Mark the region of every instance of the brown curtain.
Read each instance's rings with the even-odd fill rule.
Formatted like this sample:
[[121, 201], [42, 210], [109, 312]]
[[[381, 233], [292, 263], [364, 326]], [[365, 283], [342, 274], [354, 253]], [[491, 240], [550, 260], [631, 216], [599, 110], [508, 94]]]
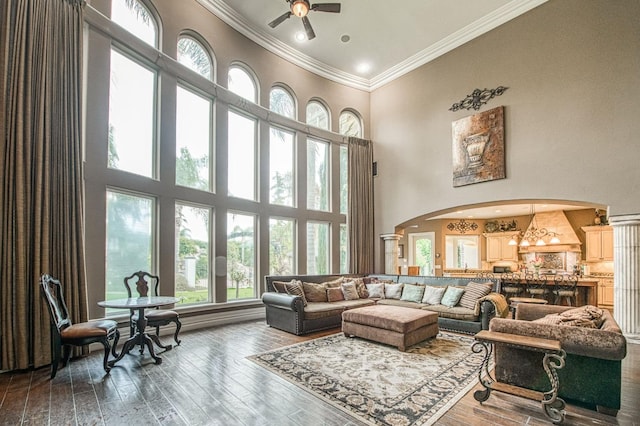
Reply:
[[348, 141], [348, 186], [349, 190], [348, 205], [349, 253], [350, 273], [374, 273], [374, 215], [373, 192], [373, 147], [371, 141], [350, 137]]
[[24, 369], [50, 364], [50, 322], [39, 286], [39, 278], [42, 273], [48, 273], [61, 280], [73, 322], [87, 321], [87, 310], [83, 231], [82, 159], [80, 134], [81, 118], [82, 14], [83, 0], [6, 0], [1, 2], [0, 67], [1, 76], [0, 87], [3, 97], [0, 107], [0, 126], [2, 141], [0, 145], [0, 199], [2, 203], [0, 221], [0, 370]]

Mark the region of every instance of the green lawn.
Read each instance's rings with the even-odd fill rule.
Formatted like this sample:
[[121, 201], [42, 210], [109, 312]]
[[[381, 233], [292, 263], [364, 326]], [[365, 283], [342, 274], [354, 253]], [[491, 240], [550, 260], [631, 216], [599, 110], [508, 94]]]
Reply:
[[[176, 297], [183, 299], [179, 304], [189, 304], [206, 302], [208, 299], [208, 291], [205, 287], [201, 289], [180, 291], [176, 292]], [[236, 297], [236, 288], [227, 288], [227, 300], [246, 299], [255, 298], [253, 288], [240, 288], [238, 291], [238, 296]], [[127, 297], [126, 291], [117, 291], [109, 292], [107, 296], [107, 300], [112, 300]]]

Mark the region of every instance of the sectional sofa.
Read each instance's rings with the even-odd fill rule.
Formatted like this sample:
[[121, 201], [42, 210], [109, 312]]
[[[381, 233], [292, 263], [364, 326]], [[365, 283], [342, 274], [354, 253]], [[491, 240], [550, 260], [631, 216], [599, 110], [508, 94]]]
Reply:
[[[500, 279], [478, 279], [445, 277], [390, 275], [297, 275], [293, 276], [265, 276], [265, 284], [266, 292], [261, 296], [266, 309], [266, 320], [268, 325], [298, 335], [331, 328], [340, 327], [343, 310], [376, 304], [394, 305], [434, 311], [439, 314], [438, 323], [440, 329], [469, 334], [474, 334], [483, 329], [488, 329], [490, 320], [496, 316], [503, 317], [508, 313], [506, 301], [500, 293]], [[471, 282], [484, 284], [491, 287], [490, 294], [482, 297], [476, 304], [469, 304], [467, 299], [466, 307], [459, 304], [452, 306], [446, 306], [439, 303], [433, 304], [423, 303], [409, 297], [370, 297], [361, 285], [382, 283], [395, 285], [394, 290], [401, 288], [408, 293], [417, 293], [421, 290], [437, 288], [444, 289], [451, 287], [464, 290]], [[324, 284], [325, 288], [339, 286], [354, 279], [360, 284], [359, 292], [361, 297], [349, 300], [339, 300], [323, 299], [317, 289], [322, 287], [317, 284]], [[293, 282], [307, 283], [303, 288], [309, 291], [308, 297], [301, 294], [298, 290], [288, 291], [282, 285]]]

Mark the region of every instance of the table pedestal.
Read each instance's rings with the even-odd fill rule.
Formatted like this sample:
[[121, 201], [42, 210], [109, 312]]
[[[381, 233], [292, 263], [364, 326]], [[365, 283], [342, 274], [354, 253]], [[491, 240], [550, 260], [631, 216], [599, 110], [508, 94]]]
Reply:
[[154, 341], [160, 347], [171, 349], [171, 345], [165, 346], [162, 345], [157, 336], [147, 334], [146, 332], [147, 320], [145, 316], [145, 308], [141, 306], [138, 310], [138, 318], [136, 324], [136, 333], [124, 342], [122, 350], [117, 358], [108, 363], [112, 366], [121, 359], [132, 349], [137, 345], [141, 345], [141, 353], [143, 350], [144, 345], [146, 345], [152, 358], [154, 359], [156, 364], [161, 364], [163, 359], [156, 355], [153, 346]]

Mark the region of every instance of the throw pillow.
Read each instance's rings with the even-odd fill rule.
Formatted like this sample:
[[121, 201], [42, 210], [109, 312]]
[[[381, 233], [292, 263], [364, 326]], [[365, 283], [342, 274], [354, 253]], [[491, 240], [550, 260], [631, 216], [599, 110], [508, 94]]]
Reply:
[[441, 304], [448, 307], [454, 307], [459, 301], [463, 294], [465, 290], [463, 288], [448, 286], [441, 300]]
[[405, 284], [402, 293], [400, 300], [421, 303], [422, 299], [425, 289], [425, 285], [417, 285]]
[[458, 302], [459, 306], [464, 307], [470, 309], [475, 309], [475, 305], [477, 300], [487, 295], [491, 292], [492, 286], [493, 285], [485, 283], [469, 282], [465, 288], [464, 293]]
[[437, 305], [441, 303], [441, 300], [447, 288], [446, 286], [437, 287], [431, 286], [425, 286], [424, 294], [422, 299], [422, 303], [433, 305]]
[[326, 290], [327, 294], [327, 298], [328, 302], [335, 302], [345, 300], [344, 297], [341, 287], [331, 287]]
[[370, 298], [375, 298], [384, 299], [385, 293], [384, 286], [386, 285], [383, 283], [368, 283], [370, 284], [366, 284], [366, 287]]
[[298, 280], [293, 280], [289, 283], [285, 284], [286, 293], [297, 296], [299, 296], [302, 298], [304, 307], [305, 306], [307, 306], [307, 300], [306, 300], [302, 284], [302, 282]]
[[368, 292], [363, 278], [354, 278], [353, 281], [355, 284], [360, 298], [363, 299], [370, 297]]
[[359, 299], [359, 296], [356, 287], [355, 283], [353, 281], [349, 281], [342, 284], [342, 290], [344, 297], [345, 300], [355, 300]]
[[385, 298], [388, 299], [400, 299], [402, 294], [403, 284], [401, 283], [397, 283], [399, 284], [385, 284], [384, 289], [385, 287]]
[[328, 289], [329, 287], [336, 288], [340, 288], [341, 285], [344, 281], [344, 277], [340, 277], [336, 279], [331, 281], [324, 282], [321, 284], [324, 284]]
[[280, 293], [286, 293], [286, 284], [288, 284], [287, 282], [279, 281], [273, 281], [272, 283], [273, 289], [274, 287], [275, 292]]
[[305, 296], [307, 302], [327, 302], [327, 294], [326, 290], [327, 288], [325, 284], [311, 283], [303, 282], [303, 288]]

